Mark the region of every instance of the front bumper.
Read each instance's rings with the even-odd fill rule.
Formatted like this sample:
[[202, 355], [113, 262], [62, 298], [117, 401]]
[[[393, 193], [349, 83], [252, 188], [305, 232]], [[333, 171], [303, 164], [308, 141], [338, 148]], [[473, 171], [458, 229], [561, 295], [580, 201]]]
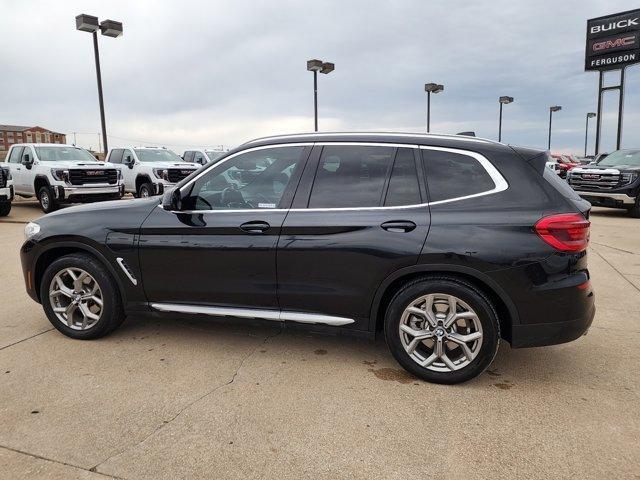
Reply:
[[600, 192], [580, 191], [576, 190], [576, 193], [582, 198], [597, 206], [611, 206], [613, 207], [618, 206], [622, 207], [629, 206], [633, 206], [636, 198], [624, 193]]
[[84, 198], [94, 196], [98, 197], [101, 196], [124, 196], [124, 184], [117, 184], [119, 185], [97, 186], [88, 187], [82, 186], [75, 187], [73, 186], [54, 186], [53, 188], [55, 196], [57, 200], [72, 200], [76, 198]]
[[14, 197], [14, 193], [12, 184], [10, 186], [2, 188], [0, 188], [0, 201], [5, 201], [7, 200], [12, 201]]

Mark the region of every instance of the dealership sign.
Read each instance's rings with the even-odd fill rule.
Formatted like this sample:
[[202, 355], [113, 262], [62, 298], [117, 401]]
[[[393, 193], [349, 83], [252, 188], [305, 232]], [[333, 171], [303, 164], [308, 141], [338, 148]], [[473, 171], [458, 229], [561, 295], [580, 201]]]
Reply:
[[588, 20], [587, 25], [585, 70], [610, 70], [623, 68], [624, 66], [640, 62], [640, 9]]

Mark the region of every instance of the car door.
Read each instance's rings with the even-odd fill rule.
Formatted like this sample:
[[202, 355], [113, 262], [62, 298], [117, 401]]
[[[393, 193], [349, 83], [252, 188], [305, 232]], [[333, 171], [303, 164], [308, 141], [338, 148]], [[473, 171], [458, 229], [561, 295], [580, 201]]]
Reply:
[[125, 190], [129, 192], [135, 192], [136, 190], [135, 180], [136, 176], [136, 170], [134, 167], [135, 156], [131, 149], [122, 149], [122, 170], [123, 181], [125, 185]]
[[13, 182], [20, 185], [20, 190], [29, 194], [37, 194], [34, 190], [34, 184], [35, 176], [30, 172], [33, 169], [34, 163], [37, 159], [31, 146], [25, 146], [20, 155], [20, 164], [21, 168], [19, 171], [18, 180]]
[[265, 309], [277, 312], [276, 283], [276, 248], [279, 234], [311, 146], [298, 144], [293, 146], [285, 145], [252, 148], [227, 157], [224, 161], [203, 171], [180, 189], [182, 207], [173, 212], [156, 207], [140, 228], [139, 251], [144, 287], [148, 299], [156, 308], [176, 311], [205, 306], [241, 308]]
[[416, 149], [411, 146], [382, 144], [346, 144], [333, 143], [316, 146], [302, 178], [293, 206], [284, 223], [278, 245], [277, 265], [278, 271], [278, 298], [282, 309], [352, 318], [351, 328], [367, 330], [371, 304], [377, 289], [386, 278], [398, 269], [414, 265], [427, 236], [430, 220], [422, 169]]
[[6, 161], [12, 175], [14, 183], [14, 190], [18, 193], [26, 193], [23, 189], [21, 183], [22, 183], [23, 171], [26, 168], [21, 164], [23, 147], [21, 146], [14, 146], [9, 153]]

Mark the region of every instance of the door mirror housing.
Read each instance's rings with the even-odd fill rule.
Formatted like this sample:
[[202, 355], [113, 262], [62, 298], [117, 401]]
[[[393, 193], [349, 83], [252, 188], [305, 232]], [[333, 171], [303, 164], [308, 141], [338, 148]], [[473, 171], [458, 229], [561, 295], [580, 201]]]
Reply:
[[123, 162], [126, 165], [131, 169], [133, 168], [135, 162], [134, 162], [133, 158], [129, 155], [127, 156], [126, 156]]
[[180, 189], [174, 188], [168, 190], [163, 194], [162, 203], [162, 208], [166, 211], [180, 211], [182, 207], [182, 197]]
[[28, 169], [32, 169], [31, 168], [33, 164], [33, 160], [30, 156], [29, 154], [25, 154], [23, 158], [21, 163]]

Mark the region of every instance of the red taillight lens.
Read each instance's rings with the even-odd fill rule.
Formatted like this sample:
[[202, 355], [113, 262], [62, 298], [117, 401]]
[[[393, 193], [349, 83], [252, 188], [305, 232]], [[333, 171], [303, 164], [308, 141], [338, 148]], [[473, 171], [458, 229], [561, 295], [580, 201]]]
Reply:
[[540, 219], [535, 225], [535, 231], [546, 243], [561, 251], [574, 252], [584, 251], [587, 248], [589, 237], [590, 222], [584, 218], [581, 214], [557, 214]]

